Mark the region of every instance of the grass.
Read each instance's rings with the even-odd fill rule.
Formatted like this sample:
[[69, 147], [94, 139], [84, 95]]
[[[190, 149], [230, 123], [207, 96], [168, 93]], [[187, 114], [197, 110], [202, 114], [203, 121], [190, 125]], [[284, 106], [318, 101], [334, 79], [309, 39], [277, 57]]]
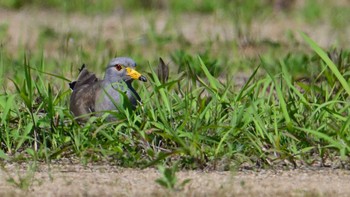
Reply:
[[161, 165], [157, 167], [161, 175], [162, 176], [154, 181], [164, 188], [169, 190], [178, 191], [183, 189], [185, 185], [189, 183], [192, 180], [190, 179], [186, 179], [179, 183], [176, 176], [177, 168], [177, 164], [174, 165], [174, 166], [167, 168]]
[[[89, 41], [90, 47], [83, 47], [84, 34], [74, 32], [62, 33], [48, 27], [41, 27], [38, 42], [41, 48], [26, 52], [25, 46], [19, 46], [17, 53], [11, 53], [4, 41], [6, 37], [7, 25], [0, 25], [0, 37], [3, 44], [0, 47], [0, 80], [3, 85], [0, 96], [0, 156], [3, 160], [15, 162], [36, 160], [47, 162], [64, 158], [76, 158], [83, 163], [101, 161], [128, 167], [147, 167], [159, 164], [172, 165], [176, 162], [179, 168], [195, 169], [235, 169], [242, 166], [263, 167], [310, 165], [317, 163], [325, 165], [327, 160], [348, 162], [350, 144], [349, 131], [349, 72], [347, 68], [349, 64], [349, 50], [345, 49], [341, 51], [321, 48], [305, 34], [300, 34], [303, 38], [302, 44], [290, 39], [290, 46], [296, 47], [290, 51], [277, 46], [253, 58], [247, 57], [232, 56], [232, 52], [236, 51], [241, 40], [225, 43], [208, 40], [195, 46], [179, 34], [170, 31], [173, 23], [168, 24], [162, 33], [155, 31], [153, 16], [146, 14], [149, 18], [150, 29], [144, 36], [147, 46], [127, 40], [118, 48], [112, 46], [100, 35]], [[134, 113], [124, 108], [117, 115], [120, 120], [113, 122], [106, 122], [105, 117], [93, 117], [85, 125], [79, 125], [69, 112], [68, 105], [70, 91], [66, 81], [77, 75], [78, 64], [86, 62], [91, 70], [102, 72], [101, 66], [117, 53], [135, 55], [136, 60], [143, 63], [142, 72], [147, 74], [149, 82], [144, 84], [134, 83], [143, 101], [143, 105], [138, 107]], [[268, 5], [256, 0], [254, 4], [245, 5], [239, 11], [236, 4], [224, 8], [222, 2], [214, 4], [209, 1], [197, 10], [195, 4], [187, 5], [188, 1], [170, 1], [173, 17], [186, 12], [199, 12], [203, 15], [224, 12], [223, 17], [240, 15], [231, 22], [239, 26], [236, 39], [240, 39], [249, 33], [256, 11]], [[164, 51], [166, 64], [171, 59], [176, 66], [170, 67], [171, 73], [167, 81], [159, 81], [155, 69], [156, 61], [151, 61], [142, 55], [147, 52], [157, 60], [159, 51]], [[49, 6], [59, 9], [96, 13], [107, 12], [102, 4], [92, 8], [84, 4], [77, 8], [53, 1], [48, 1]], [[301, 11], [310, 13], [300, 15], [314, 21], [322, 14], [317, 7], [312, 10], [306, 9]], [[176, 184], [173, 173], [161, 181], [166, 187], [174, 188]], [[127, 3], [152, 14], [153, 10], [132, 1]], [[57, 51], [57, 56], [44, 55], [47, 45]], [[243, 85], [237, 86], [236, 76], [242, 73], [246, 76]], [[16, 1], [7, 1], [7, 7], [16, 8]], [[19, 5], [39, 7], [48, 5], [38, 5], [36, 0], [29, 5]], [[258, 45], [263, 45], [262, 41], [249, 39]], [[299, 50], [297, 43], [309, 49]], [[164, 175], [166, 170], [170, 172], [172, 168], [161, 168]], [[264, 18], [272, 17], [261, 13]], [[239, 69], [239, 74], [232, 74]]]
[[[159, 162], [170, 161], [174, 158], [181, 161], [182, 168], [199, 168], [212, 167], [225, 158], [230, 158], [228, 165], [239, 165], [244, 162], [254, 163], [259, 162], [268, 165], [270, 160], [281, 162], [286, 159], [294, 163], [300, 160], [312, 162], [316, 160], [339, 156], [343, 159], [347, 158], [349, 149], [348, 128], [349, 122], [347, 117], [348, 109], [347, 99], [348, 94], [341, 80], [347, 81], [339, 72], [336, 66], [328, 60], [323, 51], [305, 35], [304, 36], [312, 48], [321, 53], [321, 58], [326, 58], [325, 64], [321, 59], [316, 62], [324, 70], [315, 78], [310, 78], [308, 83], [294, 81], [287, 68], [285, 60], [281, 59], [279, 65], [281, 72], [277, 73], [269, 72], [266, 61], [261, 61], [262, 67], [258, 68], [243, 87], [235, 89], [231, 80], [221, 83], [210, 73], [200, 56], [190, 62], [186, 72], [161, 84], [152, 68], [149, 75], [150, 83], [138, 88], [143, 101], [143, 106], [138, 108], [135, 113], [125, 110], [120, 112], [120, 121], [106, 123], [103, 118], [92, 118], [87, 124], [80, 126], [76, 123], [66, 107], [69, 94], [68, 90], [54, 91], [50, 82], [44, 80], [47, 76], [32, 70], [25, 57], [23, 59], [24, 76], [22, 82], [13, 81], [16, 91], [12, 93], [3, 93], [1, 97], [2, 149], [11, 156], [11, 160], [16, 161], [24, 153], [30, 158], [46, 161], [72, 155], [92, 161], [98, 161], [103, 158], [127, 166], [148, 166]], [[191, 68], [192, 64], [201, 67], [204, 76], [196, 75]], [[269, 74], [265, 77], [257, 77], [257, 71], [262, 68]], [[325, 79], [320, 79], [327, 70], [327, 66], [332, 67]]]

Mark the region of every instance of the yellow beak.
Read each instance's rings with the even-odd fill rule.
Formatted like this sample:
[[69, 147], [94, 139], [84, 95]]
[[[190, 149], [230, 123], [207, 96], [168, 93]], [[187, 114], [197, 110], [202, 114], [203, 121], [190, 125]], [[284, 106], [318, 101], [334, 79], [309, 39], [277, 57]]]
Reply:
[[145, 77], [135, 70], [128, 67], [126, 69], [127, 75], [131, 77], [133, 79], [135, 79], [145, 82], [147, 81], [146, 77]]

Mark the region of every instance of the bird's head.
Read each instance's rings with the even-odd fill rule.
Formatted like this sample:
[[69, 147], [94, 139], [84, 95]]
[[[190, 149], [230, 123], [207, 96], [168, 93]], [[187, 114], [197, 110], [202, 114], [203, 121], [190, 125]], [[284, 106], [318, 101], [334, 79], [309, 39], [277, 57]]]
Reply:
[[135, 79], [138, 80], [145, 82], [147, 81], [146, 77], [145, 77], [135, 70], [136, 66], [136, 65], [135, 61], [130, 58], [126, 57], [118, 57], [113, 59], [112, 59], [109, 63], [106, 70], [105, 79], [111, 82], [115, 82], [120, 81], [122, 80], [126, 82], [130, 82]]

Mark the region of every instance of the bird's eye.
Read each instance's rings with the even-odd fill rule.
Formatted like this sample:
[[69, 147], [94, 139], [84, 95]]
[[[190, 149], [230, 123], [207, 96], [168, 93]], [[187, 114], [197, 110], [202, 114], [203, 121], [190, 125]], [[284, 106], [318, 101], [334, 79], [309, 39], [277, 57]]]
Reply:
[[115, 67], [119, 72], [122, 68], [123, 67], [119, 64], [116, 64]]

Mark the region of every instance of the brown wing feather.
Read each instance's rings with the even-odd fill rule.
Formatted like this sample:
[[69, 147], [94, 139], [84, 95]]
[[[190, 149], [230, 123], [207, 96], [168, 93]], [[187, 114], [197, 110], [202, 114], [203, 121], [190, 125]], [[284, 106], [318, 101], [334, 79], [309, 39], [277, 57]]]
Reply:
[[70, 100], [70, 109], [74, 116], [79, 116], [90, 113], [95, 111], [95, 100], [96, 94], [99, 90], [99, 80], [95, 75], [95, 74], [89, 72], [87, 69], [83, 67], [76, 81], [71, 83], [74, 83], [73, 88], [72, 86], [73, 91]]
[[73, 90], [82, 86], [87, 85], [91, 85], [95, 83], [100, 80], [96, 77], [96, 75], [92, 73], [91, 73], [85, 68], [84, 67], [81, 71], [75, 84]]

